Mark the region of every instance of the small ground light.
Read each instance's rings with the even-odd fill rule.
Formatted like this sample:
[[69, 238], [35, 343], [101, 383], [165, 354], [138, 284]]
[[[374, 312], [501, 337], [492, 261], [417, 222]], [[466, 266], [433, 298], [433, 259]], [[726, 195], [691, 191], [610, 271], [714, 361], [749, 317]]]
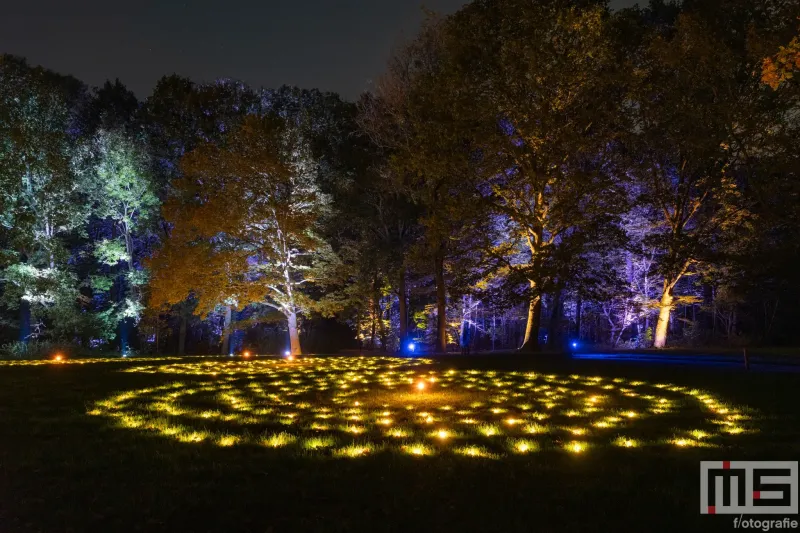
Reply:
[[244, 358], [249, 358], [251, 354], [250, 353], [249, 351], [244, 351], [242, 355], [243, 355]]
[[414, 352], [416, 347], [414, 342], [410, 343], [408, 343], [407, 347], [409, 352]]
[[417, 390], [422, 391], [426, 388], [426, 385], [423, 381], [419, 381], [416, 386]]
[[55, 354], [54, 359], [56, 361], [62, 361], [64, 358], [62, 354]]
[[578, 347], [578, 343], [577, 342], [573, 342], [572, 343], [571, 342], [572, 348], [576, 348]]

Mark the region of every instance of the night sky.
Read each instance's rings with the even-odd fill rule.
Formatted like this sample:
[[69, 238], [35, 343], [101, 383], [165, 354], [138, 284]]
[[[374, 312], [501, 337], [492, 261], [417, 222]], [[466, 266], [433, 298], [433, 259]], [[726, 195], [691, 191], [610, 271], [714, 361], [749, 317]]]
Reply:
[[[136, 2], [121, 2], [105, 0], [6, 0], [0, 20], [0, 52], [28, 57], [30, 63], [73, 75], [91, 85], [97, 86], [107, 79], [119, 78], [141, 98], [147, 97], [159, 77], [173, 72], [200, 81], [208, 81], [221, 77], [240, 79], [254, 86], [275, 87], [285, 84], [335, 91], [352, 100], [379, 75], [393, 47], [405, 37], [413, 36], [423, 17], [421, 6], [443, 13], [453, 12], [467, 1], [461, 0], [220, 0], [148, 0]], [[636, 0], [610, 0], [613, 8], [632, 5]]]

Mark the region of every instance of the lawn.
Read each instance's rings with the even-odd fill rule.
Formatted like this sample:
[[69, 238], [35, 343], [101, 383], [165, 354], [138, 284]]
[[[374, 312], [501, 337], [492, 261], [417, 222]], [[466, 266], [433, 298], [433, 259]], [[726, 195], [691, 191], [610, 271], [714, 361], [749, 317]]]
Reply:
[[699, 461], [703, 459], [797, 459], [800, 454], [800, 409], [795, 391], [799, 375], [562, 359], [542, 356], [496, 355], [419, 360], [331, 358], [285, 362], [271, 359], [229, 360], [198, 358], [77, 363], [0, 364], [0, 532], [33, 531], [443, 531], [731, 530], [733, 517], [699, 515]]

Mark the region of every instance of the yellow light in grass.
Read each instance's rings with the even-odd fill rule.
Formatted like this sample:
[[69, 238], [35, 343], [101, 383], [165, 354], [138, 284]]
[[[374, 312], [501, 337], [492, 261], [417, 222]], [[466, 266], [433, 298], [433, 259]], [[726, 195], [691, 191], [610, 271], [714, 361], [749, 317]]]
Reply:
[[188, 434], [179, 436], [179, 439], [181, 442], [194, 443], [200, 442], [206, 439], [207, 435], [203, 433], [199, 432], [193, 432]]
[[486, 424], [478, 428], [479, 432], [484, 435], [489, 437], [498, 435], [500, 433], [499, 429], [495, 426]]
[[228, 435], [226, 436], [221, 436], [217, 441], [218, 446], [227, 447], [236, 444], [239, 438], [235, 436]]
[[636, 440], [625, 437], [619, 437], [614, 443], [618, 446], [628, 448], [636, 447], [639, 445]]
[[370, 452], [370, 448], [366, 446], [352, 445], [341, 449], [337, 451], [336, 455], [346, 457], [352, 457], [350, 458], [360, 457], [365, 455]]
[[578, 441], [569, 442], [565, 447], [569, 452], [578, 454], [583, 453], [586, 449], [586, 444]]
[[521, 439], [513, 442], [512, 449], [514, 452], [522, 454], [528, 453], [536, 451], [537, 447], [536, 443], [527, 440]]
[[429, 447], [425, 445], [420, 443], [409, 445], [403, 447], [403, 450], [412, 455], [419, 456], [425, 456], [433, 454], [433, 450]]
[[471, 457], [493, 458], [496, 457], [485, 449], [477, 446], [467, 446], [469, 447], [460, 448], [455, 450], [457, 453]]
[[269, 447], [276, 448], [285, 446], [295, 441], [296, 437], [287, 433], [278, 433], [265, 438], [262, 440], [262, 444]]

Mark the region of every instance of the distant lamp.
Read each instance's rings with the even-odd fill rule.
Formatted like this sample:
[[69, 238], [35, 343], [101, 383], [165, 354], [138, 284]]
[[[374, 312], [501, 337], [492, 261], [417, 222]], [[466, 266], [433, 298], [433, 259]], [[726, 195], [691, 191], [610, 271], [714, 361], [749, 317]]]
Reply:
[[571, 344], [572, 348], [576, 348], [578, 347], [578, 343], [574, 341]]
[[420, 381], [421, 382], [418, 382], [416, 386], [417, 390], [422, 391], [426, 388], [426, 384], [424, 382]]
[[286, 350], [284, 353], [285, 356], [287, 357], [291, 356], [291, 354], [290, 350]]
[[60, 354], [55, 354], [54, 359], [55, 361], [59, 361], [59, 362], [63, 360], [64, 359], [63, 355], [59, 353]]
[[249, 358], [251, 354], [250, 353], [249, 351], [244, 351], [242, 355], [243, 355], [244, 358]]
[[416, 347], [415, 344], [416, 343], [410, 342], [412, 343], [408, 343], [407, 348], [409, 352], [414, 352]]

